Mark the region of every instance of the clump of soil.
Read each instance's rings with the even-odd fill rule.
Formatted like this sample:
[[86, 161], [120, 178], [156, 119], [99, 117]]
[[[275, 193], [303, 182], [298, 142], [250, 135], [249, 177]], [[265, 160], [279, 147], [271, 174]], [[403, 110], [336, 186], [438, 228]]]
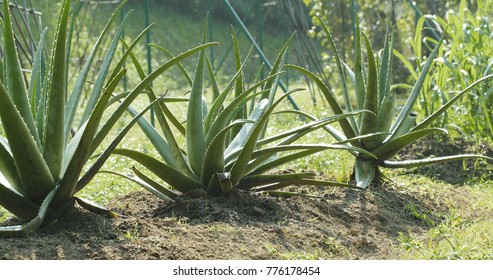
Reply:
[[122, 214], [126, 218], [108, 219], [77, 208], [54, 225], [44, 228], [28, 238], [0, 239], [0, 259], [306, 259], [386, 259], [395, 257], [392, 253], [400, 232], [418, 234], [428, 229], [428, 225], [407, 210], [411, 204], [420, 211], [443, 209], [440, 205], [420, 200], [389, 188], [365, 192], [347, 189], [330, 189], [313, 187], [304, 189], [309, 193], [325, 197], [317, 199], [299, 196], [287, 198], [274, 197], [236, 190], [226, 196], [212, 197], [200, 192], [187, 194], [172, 202], [165, 202], [146, 192], [135, 192], [112, 202], [109, 207]]

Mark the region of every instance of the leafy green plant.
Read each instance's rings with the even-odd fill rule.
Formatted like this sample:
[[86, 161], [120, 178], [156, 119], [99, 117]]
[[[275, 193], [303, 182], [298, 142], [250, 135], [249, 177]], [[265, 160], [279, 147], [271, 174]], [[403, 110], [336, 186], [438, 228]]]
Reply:
[[[492, 0], [478, 2], [476, 11], [472, 11], [468, 8], [467, 1], [461, 1], [458, 11], [449, 10], [443, 18], [436, 15], [427, 15], [420, 18], [417, 26], [423, 26], [424, 22], [431, 23], [438, 32], [443, 34], [447, 39], [442, 45], [440, 50], [441, 54], [434, 69], [435, 74], [429, 77], [423, 88], [421, 102], [421, 109], [425, 115], [429, 115], [437, 105], [439, 106], [445, 103], [456, 94], [470, 85], [479, 78], [493, 73], [493, 42], [491, 38], [491, 28], [493, 5]], [[467, 137], [485, 137], [493, 140], [493, 115], [490, 109], [493, 105], [493, 85], [490, 81], [481, 84], [470, 91], [452, 107], [454, 114], [449, 114], [448, 119], [449, 126], [455, 125], [459, 131], [464, 132]], [[433, 43], [434, 39], [423, 35], [418, 28], [412, 45], [413, 55], [416, 59], [414, 64], [418, 69], [420, 65], [420, 59], [428, 49], [422, 47], [422, 42]], [[395, 53], [411, 73], [413, 77], [417, 77], [412, 61], [401, 54]]]
[[[316, 184], [318, 180], [312, 180], [314, 173], [272, 174], [264, 174], [274, 168], [291, 161], [327, 149], [348, 149], [364, 153], [362, 149], [340, 145], [327, 145], [293, 144], [302, 136], [331, 122], [360, 113], [354, 112], [315, 121], [306, 125], [272, 136], [266, 135], [269, 119], [277, 107], [289, 93], [275, 99], [282, 58], [286, 52], [287, 44], [282, 49], [267, 78], [247, 86], [242, 71], [247, 59], [242, 63], [237, 40], [233, 32], [233, 38], [235, 49], [236, 73], [229, 81], [224, 89], [220, 90], [215, 74], [204, 52], [200, 53], [193, 78], [186, 76], [192, 86], [187, 109], [187, 118], [185, 126], [173, 116], [165, 106], [161, 106], [156, 112], [163, 136], [143, 118], [139, 120], [139, 124], [161, 157], [162, 161], [137, 151], [122, 149], [116, 149], [113, 153], [133, 159], [166, 183], [164, 184], [146, 175], [136, 167], [132, 167], [136, 176], [120, 175], [136, 182], [164, 199], [172, 199], [181, 193], [201, 189], [211, 194], [229, 193], [234, 188], [263, 191], [275, 191], [281, 188], [295, 183], [308, 184]], [[207, 69], [214, 98], [211, 106], [207, 106], [204, 95], [204, 78]], [[173, 131], [178, 131], [185, 139], [185, 147], [181, 148]], [[347, 186], [347, 184], [323, 182], [328, 185]], [[203, 41], [207, 37], [204, 29]], [[153, 93], [150, 87], [147, 92]], [[138, 61], [134, 60], [139, 69]]]
[[[469, 158], [476, 158], [491, 159], [480, 155], [461, 155], [404, 161], [389, 160], [405, 147], [426, 136], [437, 133], [447, 133], [443, 128], [427, 128], [455, 102], [475, 86], [493, 76], [486, 76], [472, 83], [425, 119], [415, 126], [417, 116], [412, 110], [428, 72], [437, 54], [443, 39], [439, 41], [422, 68], [409, 96], [402, 107], [396, 111], [396, 97], [392, 89], [393, 39], [391, 32], [387, 31], [384, 49], [376, 58], [368, 38], [356, 28], [354, 70], [350, 69], [340, 58], [332, 36], [324, 23], [323, 28], [335, 57], [342, 88], [345, 109], [348, 113], [357, 110], [366, 110], [371, 113], [365, 113], [359, 118], [354, 117], [338, 120], [342, 132], [331, 126], [326, 126], [327, 131], [342, 143], [363, 149], [376, 156], [372, 158], [362, 154], [352, 152], [356, 157], [354, 168], [354, 173], [357, 186], [367, 188], [374, 180], [379, 178], [379, 167], [396, 168], [407, 168]], [[298, 70], [315, 82], [322, 92], [333, 112], [337, 115], [344, 112], [332, 90], [317, 76], [302, 67], [292, 65], [288, 67]], [[364, 67], [361, 48], [361, 37], [365, 41], [368, 66]], [[356, 105], [352, 104], [349, 93], [350, 85], [347, 79], [347, 75], [351, 79], [355, 94]]]
[[92, 179], [120, 141], [138, 119], [152, 104], [140, 113], [115, 137], [111, 143], [87, 170], [84, 167], [133, 100], [158, 76], [181, 60], [211, 45], [202, 45], [168, 61], [142, 80], [138, 85], [127, 94], [119, 97], [124, 98], [105, 124], [99, 127], [103, 114], [112, 100], [113, 94], [127, 70], [121, 66], [144, 33], [140, 34], [118, 62], [112, 72], [108, 71], [115, 54], [126, 17], [122, 21], [104, 54], [104, 58], [81, 118], [77, 125], [75, 116], [87, 77], [96, 54], [107, 35], [111, 25], [127, 1], [122, 2], [111, 17], [94, 46], [69, 95], [68, 92], [68, 66], [71, 32], [73, 27], [75, 8], [71, 8], [71, 0], [64, 0], [61, 10], [49, 65], [44, 57], [43, 40], [45, 32], [41, 35], [41, 40], [31, 72], [31, 78], [28, 85], [24, 82], [15, 47], [8, 7], [8, 1], [4, 1], [3, 43], [4, 41], [3, 73], [0, 83], [0, 117], [5, 136], [0, 136], [0, 205], [21, 219], [30, 220], [25, 226], [0, 227], [0, 235], [20, 235], [27, 234], [50, 221], [54, 220], [73, 206], [75, 202], [88, 209], [110, 215], [114, 214], [83, 199], [74, 197]]

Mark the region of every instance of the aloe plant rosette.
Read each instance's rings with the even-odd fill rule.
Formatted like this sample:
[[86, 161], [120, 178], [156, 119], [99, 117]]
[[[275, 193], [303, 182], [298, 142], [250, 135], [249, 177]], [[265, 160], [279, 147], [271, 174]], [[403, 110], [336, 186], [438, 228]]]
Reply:
[[[199, 55], [197, 66], [192, 78], [185, 75], [191, 86], [191, 91], [188, 103], [186, 124], [184, 125], [171, 114], [165, 106], [161, 106], [156, 112], [162, 132], [160, 133], [143, 118], [138, 121], [140, 126], [161, 157], [159, 160], [141, 152], [124, 149], [116, 149], [113, 153], [131, 158], [156, 176], [152, 178], [134, 166], [135, 176], [112, 172], [136, 182], [148, 190], [164, 199], [173, 199], [182, 193], [199, 189], [211, 194], [228, 193], [235, 189], [275, 192], [283, 187], [297, 183], [304, 184], [319, 184], [341, 186], [350, 185], [333, 182], [321, 182], [311, 179], [316, 175], [312, 173], [268, 174], [272, 169], [297, 159], [328, 149], [345, 149], [365, 153], [362, 149], [341, 145], [295, 144], [296, 140], [308, 133], [323, 126], [359, 112], [350, 113], [314, 121], [306, 125], [292, 129], [276, 135], [266, 136], [269, 119], [284, 99], [295, 90], [275, 99], [275, 96], [283, 58], [288, 44], [283, 47], [271, 69], [268, 77], [247, 87], [242, 70], [248, 58], [242, 62], [239, 51], [239, 46], [233, 31], [233, 40], [235, 48], [236, 73], [221, 91], [212, 67], [203, 50]], [[211, 105], [206, 104], [204, 93], [204, 80], [208, 73], [214, 98]], [[174, 132], [178, 132], [185, 140], [184, 147], [180, 147]], [[203, 44], [207, 37], [203, 34]], [[152, 93], [152, 88], [147, 91]]]
[[[209, 46], [199, 46], [168, 61], [142, 80], [134, 89], [122, 97], [121, 103], [100, 128], [101, 119], [126, 71], [122, 66], [136, 44], [143, 36], [144, 32], [137, 37], [120, 59], [112, 71], [108, 71], [116, 52], [126, 17], [122, 20], [103, 55], [102, 63], [80, 120], [76, 123], [75, 117], [88, 74], [95, 57], [108, 33], [111, 25], [127, 1], [122, 1], [107, 23], [93, 47], [70, 93], [68, 89], [68, 65], [71, 33], [73, 29], [75, 9], [69, 0], [65, 0], [62, 5], [52, 50], [51, 58], [48, 64], [43, 51], [45, 31], [41, 35], [28, 85], [24, 81], [15, 46], [9, 12], [8, 1], [4, 1], [3, 41], [5, 50], [3, 58], [4, 71], [0, 81], [0, 118], [4, 134], [0, 136], [0, 205], [18, 217], [31, 222], [23, 226], [0, 227], [0, 235], [17, 235], [28, 234], [43, 224], [48, 217], [52, 220], [72, 207], [76, 201], [82, 206], [91, 210], [112, 215], [113, 213], [75, 196], [95, 175], [113, 150], [141, 115], [155, 103], [150, 104], [124, 127], [87, 170], [84, 167], [133, 100], [158, 76], [181, 60]], [[157, 101], [165, 102], [164, 98]]]
[[[345, 111], [350, 112], [357, 110], [367, 110], [359, 117], [350, 116], [339, 121], [341, 131], [330, 125], [326, 126], [326, 130], [341, 143], [349, 145], [363, 149], [372, 154], [373, 158], [363, 154], [352, 152], [356, 157], [354, 172], [357, 187], [366, 188], [380, 176], [379, 167], [394, 168], [407, 168], [471, 158], [493, 159], [485, 156], [471, 154], [403, 161], [390, 161], [398, 152], [420, 139], [435, 133], [448, 133], [444, 129], [428, 127], [455, 102], [476, 85], [493, 76], [486, 76], [476, 81], [452, 98], [445, 104], [416, 125], [417, 116], [412, 110], [427, 74], [435, 59], [443, 39], [441, 39], [427, 59], [404, 105], [397, 110], [395, 93], [392, 91], [393, 39], [391, 32], [387, 31], [384, 49], [376, 57], [367, 37], [356, 27], [355, 45], [354, 70], [341, 61], [332, 36], [325, 24], [319, 19], [328, 40], [330, 48], [333, 52], [342, 88]], [[300, 72], [315, 82], [335, 114], [345, 113], [333, 92], [321, 79], [311, 72], [299, 66], [291, 65], [287, 66]], [[365, 41], [368, 67], [364, 67], [361, 48], [361, 38]], [[354, 87], [356, 104], [352, 104], [349, 91], [348, 75]]]

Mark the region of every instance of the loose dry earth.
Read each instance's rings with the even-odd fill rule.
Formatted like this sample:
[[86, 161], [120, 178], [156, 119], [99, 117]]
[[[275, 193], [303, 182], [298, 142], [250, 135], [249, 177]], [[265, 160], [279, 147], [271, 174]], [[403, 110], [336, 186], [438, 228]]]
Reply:
[[[301, 188], [304, 192], [323, 198], [312, 198], [301, 196], [285, 198], [235, 191], [226, 196], [211, 197], [199, 191], [184, 195], [174, 202], [165, 202], [146, 192], [136, 192], [115, 200], [107, 206], [126, 217], [110, 219], [76, 208], [56, 224], [46, 227], [28, 238], [0, 239], [0, 259], [246, 259], [387, 259], [400, 258], [396, 255], [399, 233], [423, 234], [429, 229], [430, 223], [418, 218], [415, 212], [425, 213], [430, 221], [439, 222], [447, 212], [447, 207], [437, 200], [426, 196], [404, 192], [402, 188], [391, 181], [365, 192], [349, 189], [318, 187]], [[448, 165], [447, 169], [420, 169], [416, 171], [448, 178], [447, 174], [460, 174], [455, 168], [464, 169], [461, 163]], [[429, 150], [422, 143], [407, 153], [424, 154]], [[451, 191], [451, 197], [462, 198], [468, 194], [462, 188]], [[452, 143], [451, 148], [462, 150], [459, 143]], [[455, 182], [463, 178], [454, 178]], [[299, 186], [293, 190], [300, 190]]]

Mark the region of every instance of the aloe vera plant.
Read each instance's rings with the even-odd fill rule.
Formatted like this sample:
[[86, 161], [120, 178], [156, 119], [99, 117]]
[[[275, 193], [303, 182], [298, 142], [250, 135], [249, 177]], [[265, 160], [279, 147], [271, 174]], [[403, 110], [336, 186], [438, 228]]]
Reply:
[[[311, 179], [316, 174], [310, 173], [278, 174], [265, 174], [270, 170], [281, 165], [326, 149], [348, 149], [364, 153], [362, 149], [340, 145], [329, 145], [293, 144], [302, 136], [329, 123], [360, 112], [336, 116], [321, 120], [272, 136], [265, 136], [269, 119], [277, 107], [287, 95], [275, 98], [282, 58], [287, 48], [287, 43], [283, 48], [272, 68], [268, 77], [247, 88], [242, 69], [248, 58], [242, 63], [239, 51], [239, 46], [233, 31], [233, 38], [235, 49], [236, 73], [221, 91], [212, 67], [203, 50], [200, 54], [193, 78], [186, 76], [192, 86], [188, 103], [186, 124], [183, 126], [169, 111], [166, 106], [162, 106], [155, 112], [162, 131], [162, 135], [142, 117], [138, 123], [162, 158], [159, 160], [140, 152], [124, 149], [116, 149], [113, 153], [133, 159], [159, 178], [159, 180], [150, 177], [136, 167], [132, 167], [136, 176], [110, 172], [130, 179], [164, 199], [173, 199], [181, 193], [201, 189], [210, 194], [228, 193], [235, 188], [247, 190], [274, 191], [295, 183], [308, 184], [316, 184], [320, 182]], [[204, 78], [208, 72], [214, 99], [211, 105], [207, 106], [204, 95]], [[178, 131], [185, 139], [185, 147], [180, 147], [173, 131]], [[330, 182], [319, 183], [327, 185], [350, 186], [346, 184]], [[147, 90], [153, 99], [152, 87]], [[137, 69], [141, 67], [135, 59]], [[203, 44], [207, 37], [203, 34]]]
[[[0, 118], [4, 134], [0, 136], [0, 205], [18, 217], [29, 222], [22, 226], [0, 227], [0, 235], [22, 235], [30, 233], [48, 220], [55, 219], [76, 203], [93, 211], [114, 215], [113, 213], [75, 196], [96, 174], [112, 151], [142, 114], [155, 103], [152, 103], [124, 127], [87, 170], [84, 167], [133, 100], [157, 77], [181, 60], [211, 45], [203, 45], [190, 50], [168, 61], [142, 80], [139, 84], [121, 99], [121, 103], [100, 128], [101, 119], [126, 71], [122, 66], [132, 49], [143, 36], [144, 32], [137, 37], [110, 73], [110, 65], [114, 59], [123, 25], [127, 17], [123, 19], [104, 54], [104, 58], [81, 119], [76, 121], [75, 115], [78, 108], [85, 83], [93, 61], [113, 22], [127, 1], [123, 1], [110, 18], [95, 44], [70, 93], [68, 91], [68, 76], [70, 37], [74, 18], [71, 0], [64, 0], [61, 10], [50, 61], [46, 61], [43, 49], [44, 31], [41, 37], [32, 70], [29, 84], [25, 85], [14, 44], [8, 5], [8, 1], [4, 1], [3, 41], [5, 53], [3, 59], [3, 76], [0, 82]], [[167, 99], [158, 99], [157, 101], [165, 102]]]
[[[363, 149], [372, 154], [374, 158], [369, 157], [365, 154], [353, 153], [356, 157], [354, 168], [354, 174], [357, 186], [365, 188], [380, 177], [379, 167], [394, 168], [407, 168], [469, 158], [480, 158], [492, 160], [486, 156], [470, 154], [405, 161], [391, 161], [392, 157], [407, 146], [422, 138], [435, 133], [446, 133], [446, 130], [438, 128], [429, 128], [429, 126], [455, 102], [473, 87], [492, 76], [486, 76], [472, 83], [442, 106], [416, 125], [417, 116], [412, 110], [420, 92], [424, 80], [436, 56], [443, 39], [439, 41], [422, 68], [409, 96], [403, 106], [398, 111], [395, 105], [396, 97], [392, 89], [393, 39], [391, 32], [387, 31], [384, 48], [379, 57], [375, 57], [373, 50], [367, 37], [356, 28], [354, 70], [350, 69], [340, 58], [332, 36], [326, 25], [322, 25], [334, 55], [343, 91], [345, 110], [349, 112], [363, 109], [371, 112], [363, 114], [360, 118], [354, 117], [339, 120], [341, 131], [329, 125], [325, 129], [340, 142]], [[335, 114], [342, 114], [344, 111], [338, 103], [333, 91], [318, 77], [309, 71], [299, 66], [291, 65], [287, 66], [302, 73], [315, 82], [320, 89]], [[356, 106], [350, 102], [348, 76], [354, 85], [356, 100]], [[361, 39], [365, 41], [367, 57], [367, 68], [364, 67], [361, 48]]]

